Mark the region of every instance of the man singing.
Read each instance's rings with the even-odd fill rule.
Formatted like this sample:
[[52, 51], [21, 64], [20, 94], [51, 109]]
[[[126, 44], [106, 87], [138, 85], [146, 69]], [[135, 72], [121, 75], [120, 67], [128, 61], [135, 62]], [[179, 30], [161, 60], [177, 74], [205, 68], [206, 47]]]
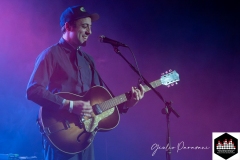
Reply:
[[[93, 58], [82, 50], [82, 46], [86, 46], [87, 41], [92, 32], [91, 30], [92, 22], [99, 19], [99, 15], [95, 13], [93, 14], [88, 13], [83, 6], [74, 6], [66, 9], [60, 16], [60, 24], [62, 35], [58, 43], [55, 44], [44, 50], [37, 58], [34, 69], [29, 81], [27, 88], [27, 98], [31, 100], [44, 108], [48, 108], [50, 113], [59, 110], [80, 116], [92, 117], [93, 109], [89, 101], [75, 100], [66, 99], [55, 93], [62, 92], [70, 92], [79, 95], [86, 92], [94, 86], [106, 86], [95, 69]], [[84, 150], [76, 154], [69, 154], [61, 151], [53, 145], [51, 143], [47, 137], [46, 133], [43, 132], [43, 140], [44, 156], [45, 160], [94, 160], [94, 152], [92, 144]], [[141, 84], [139, 88], [132, 87], [130, 98], [124, 103], [118, 106], [119, 113], [126, 113], [128, 109], [136, 104], [144, 95], [144, 90]]]

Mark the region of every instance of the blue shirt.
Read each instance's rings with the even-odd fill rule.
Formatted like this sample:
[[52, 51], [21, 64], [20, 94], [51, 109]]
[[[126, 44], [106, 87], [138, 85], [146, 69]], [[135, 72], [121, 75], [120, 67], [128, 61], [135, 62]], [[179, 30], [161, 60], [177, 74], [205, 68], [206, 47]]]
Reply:
[[93, 58], [79, 49], [75, 49], [62, 38], [61, 38], [59, 42], [43, 51], [38, 57], [36, 61], [34, 69], [29, 81], [27, 88], [27, 98], [33, 101], [41, 106], [50, 106], [54, 108], [61, 108], [62, 106], [63, 98], [53, 93], [62, 92], [70, 92], [76, 94], [80, 94], [89, 90], [93, 86], [97, 85], [104, 86], [100, 79], [96, 71], [92, 67], [91, 69], [90, 63], [95, 68]]

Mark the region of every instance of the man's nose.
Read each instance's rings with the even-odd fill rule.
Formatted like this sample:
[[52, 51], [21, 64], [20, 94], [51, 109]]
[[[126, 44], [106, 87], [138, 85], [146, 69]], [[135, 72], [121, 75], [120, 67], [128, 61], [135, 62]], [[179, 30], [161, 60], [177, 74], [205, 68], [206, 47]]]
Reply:
[[91, 28], [88, 27], [87, 31], [86, 29], [86, 34], [90, 35], [91, 34], [92, 34]]

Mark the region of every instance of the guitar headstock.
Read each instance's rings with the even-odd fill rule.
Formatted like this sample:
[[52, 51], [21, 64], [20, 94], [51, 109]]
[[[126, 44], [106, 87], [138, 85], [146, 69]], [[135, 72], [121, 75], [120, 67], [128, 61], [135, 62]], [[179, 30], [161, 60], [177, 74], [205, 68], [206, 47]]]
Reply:
[[179, 80], [180, 82], [179, 75], [176, 71], [169, 70], [162, 74], [161, 79], [160, 77], [161, 84], [169, 87], [174, 85], [174, 82], [176, 85]]

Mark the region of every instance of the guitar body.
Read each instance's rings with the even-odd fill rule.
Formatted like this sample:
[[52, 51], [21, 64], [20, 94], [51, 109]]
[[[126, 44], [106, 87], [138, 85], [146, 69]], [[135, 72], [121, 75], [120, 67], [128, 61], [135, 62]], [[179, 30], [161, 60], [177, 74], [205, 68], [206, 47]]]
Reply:
[[[39, 115], [40, 123], [42, 126], [44, 132], [50, 142], [57, 148], [61, 151], [65, 153], [71, 154], [75, 154], [80, 152], [87, 148], [93, 141], [95, 135], [97, 131], [105, 131], [110, 130], [116, 127], [120, 120], [119, 112], [116, 106], [96, 116], [93, 112], [91, 118], [87, 117], [81, 117], [71, 113], [65, 110], [51, 110], [46, 106], [40, 108]], [[84, 96], [80, 96], [75, 94], [64, 92], [56, 93], [60, 96], [66, 99], [76, 101], [76, 100], [89, 101], [91, 105], [99, 104], [103, 102], [112, 98], [111, 94], [104, 88], [99, 86], [95, 86], [90, 89]]]

